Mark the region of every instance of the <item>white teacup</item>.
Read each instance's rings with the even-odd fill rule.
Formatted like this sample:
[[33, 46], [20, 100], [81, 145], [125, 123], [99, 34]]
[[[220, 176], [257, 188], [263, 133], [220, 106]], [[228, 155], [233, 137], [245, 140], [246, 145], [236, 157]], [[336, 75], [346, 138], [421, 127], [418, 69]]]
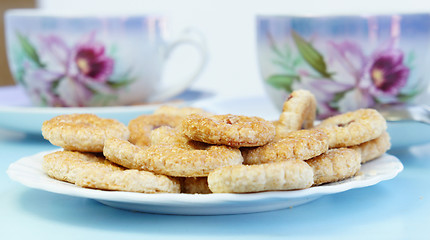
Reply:
[[410, 13], [408, 14], [353, 15], [306, 15], [302, 16], [288, 15], [261, 15], [256, 18], [258, 54], [259, 65], [264, 82], [265, 89], [277, 107], [281, 109], [285, 100], [292, 91], [299, 89], [307, 89], [315, 95], [318, 103], [318, 118], [320, 119], [361, 108], [367, 108], [376, 107], [381, 104], [411, 104], [422, 103], [429, 104], [428, 79], [428, 71], [430, 43], [430, 13]]
[[[42, 106], [76, 107], [126, 105], [166, 100], [179, 94], [189, 87], [203, 69], [207, 58], [206, 49], [203, 40], [191, 31], [185, 31], [179, 39], [171, 40], [166, 38], [167, 32], [167, 22], [165, 17], [153, 15], [111, 15], [57, 14], [39, 10], [16, 9], [7, 11], [5, 15], [6, 44], [10, 69], [17, 83], [23, 86], [35, 105]], [[200, 62], [191, 77], [182, 79], [163, 79], [164, 65], [169, 56], [177, 47], [186, 44], [195, 47], [201, 56]]]

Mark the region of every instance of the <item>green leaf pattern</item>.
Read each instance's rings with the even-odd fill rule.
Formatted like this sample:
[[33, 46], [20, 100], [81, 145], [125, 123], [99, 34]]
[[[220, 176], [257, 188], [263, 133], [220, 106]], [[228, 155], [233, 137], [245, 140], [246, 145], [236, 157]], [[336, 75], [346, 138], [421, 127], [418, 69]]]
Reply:
[[332, 74], [331, 74], [327, 72], [327, 67], [323, 57], [310, 43], [305, 40], [298, 34], [297, 34], [293, 29], [291, 33], [294, 41], [296, 45], [298, 50], [305, 61], [316, 71], [323, 77], [326, 78], [330, 79]]
[[286, 90], [287, 92], [291, 92], [293, 91], [292, 86], [293, 82], [300, 79], [298, 78], [300, 77], [293, 75], [271, 75], [267, 80], [268, 83], [276, 88]]
[[45, 64], [42, 63], [37, 52], [35, 48], [29, 40], [24, 36], [19, 33], [17, 33], [17, 37], [23, 51], [27, 57], [35, 63], [38, 67], [43, 68], [45, 67]]

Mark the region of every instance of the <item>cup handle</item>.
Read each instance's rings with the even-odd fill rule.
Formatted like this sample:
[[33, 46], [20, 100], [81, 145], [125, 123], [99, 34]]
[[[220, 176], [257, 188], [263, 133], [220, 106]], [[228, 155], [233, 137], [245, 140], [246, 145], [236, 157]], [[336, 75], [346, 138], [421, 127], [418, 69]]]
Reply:
[[207, 62], [208, 57], [205, 39], [202, 34], [198, 31], [194, 29], [185, 29], [179, 38], [169, 44], [167, 47], [164, 58], [167, 59], [172, 52], [180, 46], [186, 44], [193, 46], [198, 52], [200, 56], [200, 61], [197, 66], [197, 67], [192, 73], [190, 77], [182, 79], [178, 82], [172, 85], [160, 87], [153, 95], [149, 97], [148, 102], [158, 102], [166, 100], [177, 95], [186, 90], [197, 78], [201, 73], [205, 66]]

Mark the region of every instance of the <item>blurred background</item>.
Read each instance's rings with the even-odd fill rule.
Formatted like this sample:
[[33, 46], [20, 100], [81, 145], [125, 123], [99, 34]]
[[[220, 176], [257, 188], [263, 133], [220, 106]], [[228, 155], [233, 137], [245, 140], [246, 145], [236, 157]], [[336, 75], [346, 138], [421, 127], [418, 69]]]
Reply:
[[[101, 13], [156, 13], [168, 16], [172, 38], [180, 34], [183, 29], [190, 27], [200, 30], [206, 39], [209, 55], [209, 61], [205, 70], [198, 80], [193, 84], [192, 88], [208, 88], [228, 96], [233, 96], [239, 91], [244, 95], [254, 95], [264, 93], [257, 64], [254, 20], [256, 14], [294, 14], [298, 15], [329, 14], [353, 14], [430, 12], [430, 1], [424, 0], [363, 0], [359, 1], [337, 0], [243, 0], [38, 0], [0, 0], [0, 8], [2, 15], [5, 10], [12, 8], [40, 8], [50, 10]], [[1, 36], [0, 45], [0, 86], [14, 84], [8, 69], [4, 48], [4, 36]], [[166, 75], [172, 74], [177, 75], [181, 68], [180, 62], [192, 62], [197, 55], [183, 54], [178, 50], [168, 66], [169, 70]], [[231, 81], [237, 81], [244, 85], [243, 89], [228, 88]], [[4, 23], [1, 19], [1, 33], [3, 34]], [[183, 53], [188, 51], [184, 48]], [[183, 73], [185, 78], [187, 73]]]

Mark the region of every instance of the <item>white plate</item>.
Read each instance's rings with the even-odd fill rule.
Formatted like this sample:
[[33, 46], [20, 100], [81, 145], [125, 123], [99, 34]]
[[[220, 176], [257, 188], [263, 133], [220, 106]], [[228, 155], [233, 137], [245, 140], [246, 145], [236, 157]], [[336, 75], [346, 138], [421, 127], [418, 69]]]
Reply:
[[215, 215], [249, 213], [276, 210], [300, 205], [326, 195], [342, 192], [351, 189], [370, 186], [395, 177], [403, 169], [403, 165], [396, 157], [387, 154], [363, 165], [359, 174], [352, 178], [338, 182], [309, 188], [304, 190], [267, 192], [242, 194], [150, 194], [114, 191], [106, 191], [83, 188], [64, 182], [53, 179], [47, 176], [42, 169], [43, 156], [50, 152], [42, 152], [35, 155], [22, 158], [9, 166], [7, 173], [10, 178], [29, 187], [56, 193], [93, 199], [110, 206], [130, 210], [153, 213], [193, 215]]
[[111, 118], [116, 119], [126, 124], [132, 119], [140, 115], [151, 113], [163, 104], [167, 104], [177, 106], [182, 106], [189, 105], [196, 101], [211, 97], [212, 93], [197, 91], [187, 91], [165, 103], [144, 105], [128, 106], [102, 107], [72, 107], [68, 108], [62, 107], [33, 107], [21, 87], [15, 86], [8, 87], [0, 87], [0, 127], [11, 130], [19, 131], [32, 134], [40, 134], [43, 121], [50, 119], [58, 115], [76, 113], [92, 113], [104, 118]]

